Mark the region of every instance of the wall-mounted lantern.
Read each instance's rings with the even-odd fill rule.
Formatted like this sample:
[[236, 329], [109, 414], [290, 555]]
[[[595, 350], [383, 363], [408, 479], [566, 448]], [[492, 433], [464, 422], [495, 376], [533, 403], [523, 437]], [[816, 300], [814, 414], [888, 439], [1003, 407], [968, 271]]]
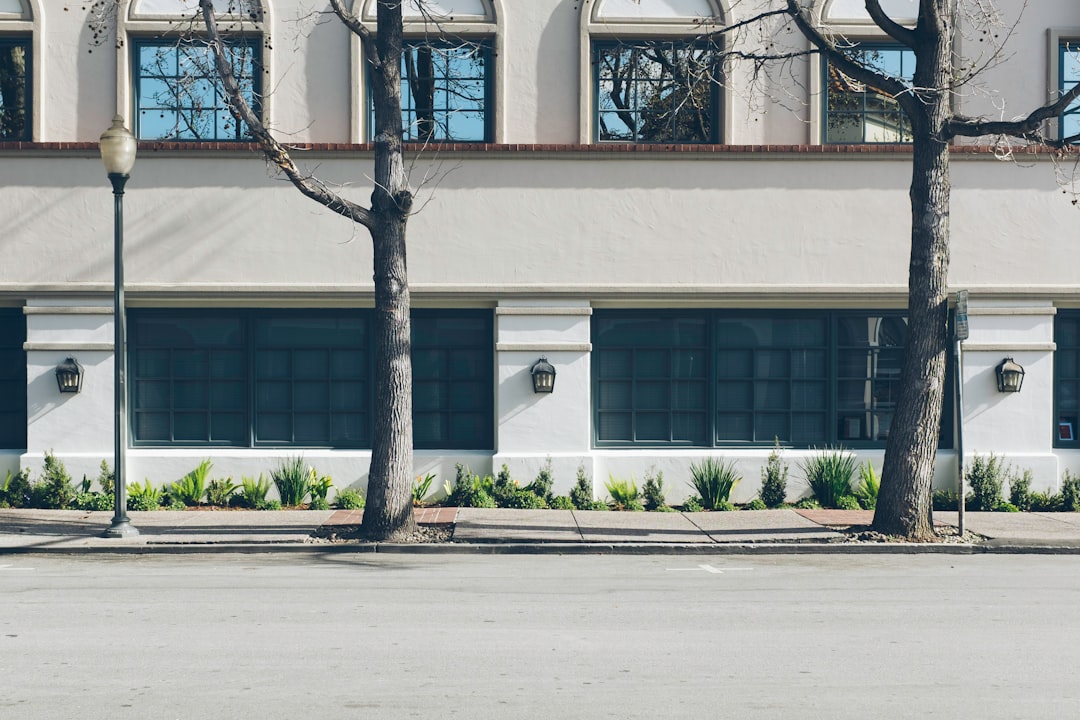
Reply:
[[541, 357], [531, 368], [531, 374], [534, 393], [552, 393], [556, 374], [555, 368], [548, 362], [545, 357]]
[[69, 357], [57, 366], [55, 372], [59, 390], [60, 393], [80, 393], [83, 377], [83, 368], [73, 357]]
[[1025, 369], [1010, 357], [1006, 357], [996, 368], [996, 373], [999, 392], [1020, 392], [1025, 374]]

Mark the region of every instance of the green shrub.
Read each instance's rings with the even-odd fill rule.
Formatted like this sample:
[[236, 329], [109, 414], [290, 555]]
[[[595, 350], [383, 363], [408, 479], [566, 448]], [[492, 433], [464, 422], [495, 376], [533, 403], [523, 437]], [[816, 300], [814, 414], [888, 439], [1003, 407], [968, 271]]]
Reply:
[[529, 492], [544, 500], [546, 504], [550, 505], [553, 499], [552, 492], [553, 480], [552, 463], [550, 458], [547, 458], [534, 480], [523, 489]]
[[766, 507], [773, 508], [780, 507], [786, 502], [787, 490], [787, 483], [789, 468], [788, 464], [782, 461], [782, 450], [778, 438], [774, 442], [774, 448], [768, 458], [765, 466], [761, 471], [761, 487], [759, 491], [759, 497]]
[[429, 495], [431, 486], [436, 477], [436, 473], [428, 473], [423, 476], [417, 476], [414, 480], [412, 491], [412, 502], [414, 506], [421, 506]]
[[462, 507], [493, 508], [497, 506], [493, 495], [495, 480], [491, 476], [481, 477], [471, 472], [469, 468], [459, 463], [456, 467], [456, 478], [451, 492], [446, 501], [446, 505]]
[[196, 506], [202, 503], [206, 493], [207, 482], [212, 463], [208, 458], [181, 479], [171, 484], [168, 489], [169, 498], [173, 501], [178, 501], [187, 507]]
[[1031, 511], [1040, 512], [1055, 512], [1062, 510], [1062, 499], [1060, 495], [1056, 494], [1033, 491], [1031, 494]]
[[524, 488], [519, 488], [507, 496], [502, 498], [499, 505], [501, 507], [519, 509], [545, 509], [549, 507], [547, 501], [543, 498]]
[[[111, 497], [115, 495], [115, 473], [110, 468], [106, 460], [103, 459], [100, 464], [99, 474], [97, 480], [99, 486], [102, 494], [106, 495]], [[112, 505], [107, 509], [112, 509]]]
[[708, 510], [718, 510], [723, 503], [728, 503], [732, 490], [737, 486], [741, 479], [735, 462], [710, 457], [699, 463], [690, 463], [690, 470], [692, 477], [690, 484], [695, 489], [703, 507]]
[[663, 482], [663, 473], [650, 468], [645, 475], [645, 481], [642, 490], [642, 499], [645, 510], [650, 511], [666, 511], [670, 510], [666, 501], [666, 493]]
[[256, 509], [266, 511], [275, 511], [282, 510], [283, 506], [280, 500], [274, 499], [265, 501], [257, 506]]
[[608, 510], [607, 504], [593, 498], [593, 493], [592, 484], [586, 473], [585, 469], [583, 465], [579, 465], [575, 485], [572, 489], [569, 496], [575, 508], [581, 510]]
[[70, 506], [75, 509], [89, 511], [105, 511], [112, 510], [114, 506], [114, 497], [97, 491], [81, 491], [76, 493]]
[[1019, 510], [1024, 512], [1028, 512], [1032, 510], [1035, 501], [1034, 494], [1031, 490], [1031, 485], [1033, 477], [1031, 470], [1026, 470], [1020, 475], [1013, 473], [1010, 474], [1009, 488], [1009, 502]]
[[366, 497], [359, 490], [350, 488], [345, 488], [338, 491], [336, 495], [335, 502], [336, 507], [341, 509], [352, 510], [364, 509], [366, 502]]
[[161, 490], [152, 484], [149, 479], [144, 479], [143, 484], [135, 483], [130, 485], [127, 489], [127, 509], [134, 511], [150, 511], [160, 509], [162, 498], [162, 494]]
[[1067, 469], [1062, 476], [1060, 496], [1060, 506], [1063, 511], [1070, 512], [1075, 512], [1080, 511], [1080, 476], [1072, 475]]
[[682, 504], [682, 512], [700, 512], [705, 510], [700, 500], [697, 496], [691, 496]]
[[746, 505], [744, 509], [752, 511], [765, 510], [769, 508], [764, 501], [759, 497], [754, 499]]
[[574, 510], [575, 506], [572, 500], [567, 496], [554, 496], [549, 504], [549, 508], [557, 510]]
[[845, 495], [838, 498], [836, 506], [837, 509], [846, 510], [858, 510], [863, 509], [858, 498], [852, 495]]
[[310, 491], [310, 474], [305, 467], [302, 455], [281, 460], [276, 468], [271, 470], [271, 478], [279, 494], [282, 506], [289, 507], [301, 505]]
[[0, 507], [8, 507], [15, 508], [26, 507], [31, 503], [32, 487], [30, 480], [30, 472], [27, 468], [14, 473], [7, 471], [5, 480], [0, 486]]
[[34, 507], [49, 509], [66, 509], [70, 507], [75, 497], [75, 490], [71, 483], [71, 478], [64, 466], [51, 452], [45, 453], [43, 471], [37, 483], [31, 485], [31, 493], [30, 504]]
[[631, 478], [627, 480], [609, 476], [609, 480], [605, 482], [605, 486], [611, 498], [610, 507], [615, 510], [626, 511], [645, 511], [636, 482]]
[[959, 498], [958, 494], [955, 490], [945, 489], [934, 491], [932, 495], [932, 506], [934, 511], [954, 511], [958, 510], [959, 502]]
[[517, 493], [519, 489], [517, 481], [512, 478], [507, 465], [503, 464], [493, 481], [488, 492], [493, 499], [497, 507], [509, 507], [513, 497]]
[[851, 480], [855, 470], [855, 456], [840, 449], [826, 449], [810, 458], [801, 465], [806, 481], [814, 497], [822, 507], [836, 508], [841, 498], [851, 494]]
[[879, 494], [880, 488], [880, 479], [869, 459], [859, 466], [860, 481], [860, 486], [855, 492], [855, 496], [861, 508], [869, 510], [875, 509]]
[[805, 510], [820, 509], [822, 506], [820, 502], [814, 497], [809, 497], [798, 500], [794, 505], [795, 508]]
[[267, 495], [271, 486], [271, 483], [261, 472], [257, 479], [253, 477], [242, 477], [240, 486], [231, 499], [231, 504], [235, 506], [255, 509], [265, 504]]
[[965, 474], [966, 480], [971, 490], [966, 499], [967, 508], [974, 511], [994, 511], [1004, 502], [1002, 492], [1003, 485], [1008, 469], [1001, 458], [991, 454], [987, 457], [975, 455]]
[[232, 497], [240, 487], [233, 482], [231, 476], [223, 479], [214, 479], [209, 481], [206, 487], [206, 499], [208, 504], [214, 506], [225, 507], [230, 504]]
[[314, 510], [324, 510], [329, 508], [329, 504], [327, 499], [329, 491], [333, 486], [331, 476], [318, 476], [313, 467], [309, 469], [309, 492], [311, 497], [311, 501], [309, 507]]

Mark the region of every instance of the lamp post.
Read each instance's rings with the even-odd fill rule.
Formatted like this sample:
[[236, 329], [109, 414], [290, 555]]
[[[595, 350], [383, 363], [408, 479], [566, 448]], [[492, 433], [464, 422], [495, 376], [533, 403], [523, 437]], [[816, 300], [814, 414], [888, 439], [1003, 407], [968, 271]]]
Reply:
[[124, 188], [135, 162], [137, 143], [136, 138], [124, 125], [123, 116], [115, 115], [110, 128], [100, 136], [100, 149], [101, 157], [113, 189], [114, 199], [114, 491], [114, 514], [111, 526], [103, 533], [106, 538], [119, 538], [136, 536], [140, 533], [129, 521], [126, 508], [126, 482], [125, 463], [126, 441], [126, 331], [124, 296], [123, 256], [123, 200]]

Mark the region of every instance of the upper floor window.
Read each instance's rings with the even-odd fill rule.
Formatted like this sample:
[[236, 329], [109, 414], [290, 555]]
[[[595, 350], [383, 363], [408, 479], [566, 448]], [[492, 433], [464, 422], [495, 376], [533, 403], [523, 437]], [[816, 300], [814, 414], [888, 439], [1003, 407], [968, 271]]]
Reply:
[[[1062, 95], [1068, 92], [1080, 82], [1080, 40], [1070, 40], [1059, 44], [1059, 91]], [[1080, 137], [1080, 100], [1076, 100], [1063, 114], [1060, 123], [1060, 135], [1061, 139]]]
[[720, 143], [723, 129], [720, 40], [707, 37], [710, 30], [724, 23], [721, 5], [713, 0], [600, 0], [582, 4], [582, 32], [590, 41], [582, 44], [581, 142], [676, 143]]
[[[401, 74], [401, 90], [403, 139], [407, 142], [490, 142], [492, 137], [490, 115], [492, 78], [491, 71], [491, 43], [487, 41], [406, 39], [403, 46]], [[370, 102], [369, 127], [374, 128], [374, 105]]]
[[[887, 94], [853, 79], [825, 61], [824, 65], [825, 105], [825, 124], [824, 142], [831, 143], [905, 143], [912, 141], [911, 125], [896, 99]], [[853, 60], [887, 76], [910, 83], [914, 75], [915, 58], [912, 50], [897, 45], [862, 43], [846, 52]]]
[[[137, 40], [134, 45], [136, 120], [136, 135], [141, 139], [166, 140], [244, 140], [248, 135], [247, 126], [237, 122], [230, 111], [207, 47], [197, 41], [169, 39]], [[257, 39], [239, 37], [227, 39], [236, 78], [246, 99], [254, 108], [258, 109], [260, 66], [258, 53], [261, 44]]]
[[31, 97], [31, 41], [27, 38], [0, 37], [0, 140], [29, 140], [31, 136]]
[[712, 43], [661, 39], [641, 39], [622, 41], [595, 41], [593, 47], [594, 84], [596, 91], [595, 140], [603, 142], [613, 141], [647, 143], [709, 143], [718, 141], [719, 97], [717, 77], [719, 70], [716, 48]]
[[[498, 0], [404, 0], [402, 4], [404, 38], [400, 71], [403, 140], [407, 142], [496, 142], [498, 133], [495, 112], [498, 87], [496, 75], [498, 25], [495, 11]], [[375, 134], [374, 104], [371, 93], [373, 76], [366, 70], [363, 76], [366, 110], [360, 136], [372, 140]], [[362, 0], [362, 20], [374, 30], [377, 6], [376, 0]]]

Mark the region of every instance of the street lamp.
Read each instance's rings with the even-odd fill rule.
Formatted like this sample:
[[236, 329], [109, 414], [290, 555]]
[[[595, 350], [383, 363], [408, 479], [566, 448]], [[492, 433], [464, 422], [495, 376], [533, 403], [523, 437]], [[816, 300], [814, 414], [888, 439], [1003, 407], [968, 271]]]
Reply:
[[114, 514], [111, 526], [103, 533], [106, 538], [119, 538], [136, 536], [140, 533], [129, 521], [126, 508], [126, 485], [125, 462], [126, 440], [126, 339], [123, 264], [123, 200], [124, 188], [135, 162], [137, 143], [136, 138], [124, 125], [124, 118], [118, 114], [113, 119], [111, 127], [100, 136], [101, 157], [113, 189], [114, 199], [114, 490]]

